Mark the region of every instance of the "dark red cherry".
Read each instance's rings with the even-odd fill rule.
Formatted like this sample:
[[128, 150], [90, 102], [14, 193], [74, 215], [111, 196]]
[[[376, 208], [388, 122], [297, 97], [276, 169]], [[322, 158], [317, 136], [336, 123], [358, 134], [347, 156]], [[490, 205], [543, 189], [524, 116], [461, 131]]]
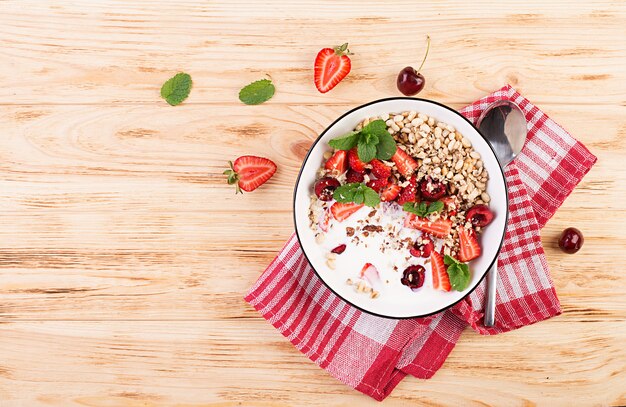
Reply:
[[425, 54], [420, 66], [416, 71], [412, 66], [408, 66], [401, 70], [397, 78], [397, 86], [400, 92], [407, 96], [412, 96], [420, 92], [424, 88], [425, 82], [425, 78], [420, 72], [421, 68], [422, 68], [427, 57], [430, 45], [430, 37], [427, 35], [427, 46]]
[[483, 227], [487, 225], [492, 221], [494, 216], [488, 206], [483, 204], [478, 204], [469, 209], [466, 215], [466, 219], [476, 227]]
[[446, 195], [446, 186], [440, 181], [434, 180], [429, 177], [425, 177], [420, 183], [420, 191], [423, 198], [430, 201], [435, 201], [442, 197]]
[[424, 237], [419, 237], [412, 247], [410, 249], [410, 254], [416, 257], [422, 257], [426, 258], [430, 256], [431, 253], [434, 248], [434, 244], [430, 238], [423, 236]]
[[565, 253], [572, 254], [577, 252], [582, 246], [584, 242], [584, 238], [580, 230], [570, 227], [564, 230], [561, 235], [559, 239], [559, 246]]
[[397, 86], [400, 92], [407, 96], [412, 96], [420, 92], [424, 88], [425, 84], [425, 77], [420, 73], [418, 73], [413, 67], [409, 66], [401, 70], [397, 78]]
[[401, 279], [401, 283], [406, 286], [407, 286], [413, 290], [417, 289], [423, 286], [425, 279], [425, 268], [421, 265], [411, 265], [404, 270], [403, 275]]
[[336, 188], [340, 186], [340, 184], [338, 180], [334, 178], [330, 177], [323, 177], [316, 182], [314, 187], [315, 193], [318, 198], [323, 201], [330, 201], [333, 197], [333, 193]]

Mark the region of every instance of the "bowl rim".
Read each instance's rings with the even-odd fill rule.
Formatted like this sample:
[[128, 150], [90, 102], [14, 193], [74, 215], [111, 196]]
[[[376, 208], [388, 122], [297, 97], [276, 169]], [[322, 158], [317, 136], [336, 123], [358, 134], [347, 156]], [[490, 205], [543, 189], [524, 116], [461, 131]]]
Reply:
[[377, 103], [396, 100], [415, 100], [435, 104], [450, 111], [464, 120], [484, 139], [490, 150], [498, 162], [496, 153], [487, 139], [477, 127], [468, 119], [456, 110], [448, 106], [436, 101], [424, 98], [398, 96], [378, 99], [359, 105], [345, 112], [336, 119], [323, 130], [313, 142], [303, 160], [294, 185], [292, 204], [293, 218], [295, 233], [303, 254], [309, 265], [315, 274], [324, 285], [334, 294], [343, 301], [362, 312], [378, 317], [389, 319], [400, 320], [427, 317], [448, 310], [469, 296], [481, 283], [496, 262], [501, 251], [509, 221], [509, 196], [505, 173], [503, 168], [499, 165], [500, 172], [504, 181], [505, 201], [506, 202], [505, 219], [502, 235], [496, 253], [494, 257], [474, 287], [469, 290], [461, 298], [454, 302], [435, 311], [425, 314], [418, 314], [410, 316], [391, 316], [383, 314], [379, 314], [360, 307], [345, 298], [337, 292], [322, 278], [317, 270], [313, 266], [304, 249], [298, 230], [298, 226], [296, 216], [296, 197], [306, 162], [314, 149], [327, 132], [341, 120], [346, 116], [360, 109]]

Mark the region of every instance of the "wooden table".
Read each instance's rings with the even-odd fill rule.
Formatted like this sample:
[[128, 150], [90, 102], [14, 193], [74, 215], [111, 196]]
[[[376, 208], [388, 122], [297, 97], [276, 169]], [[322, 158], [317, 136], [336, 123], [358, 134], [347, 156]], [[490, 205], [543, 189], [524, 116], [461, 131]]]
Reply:
[[[368, 2], [331, 0], [294, 4], [290, 1], [254, 2], [216, 1], [76, 2], [0, 1], [0, 217], [0, 406], [117, 406], [172, 405], [197, 406], [376, 405], [374, 401], [342, 385], [308, 360], [243, 301], [243, 295], [292, 232], [291, 191], [301, 162], [311, 142], [339, 114], [361, 103], [398, 94], [394, 77], [403, 66], [420, 64], [427, 34], [432, 37], [432, 49], [423, 71], [428, 81], [421, 95], [459, 108], [509, 82], [590, 148], [600, 160], [541, 233], [564, 312], [563, 316], [496, 337], [482, 337], [467, 330], [443, 367], [429, 382], [407, 377], [384, 403], [388, 405], [626, 405], [626, 166], [626, 4], [619, 1], [560, 1], [528, 0], [521, 3], [451, 1], [418, 6], [409, 1]], [[221, 175], [227, 161], [245, 153], [271, 157], [280, 167], [274, 179], [256, 192], [236, 197]], [[312, 83], [312, 63], [318, 49], [347, 41], [354, 54], [351, 75], [329, 94], [318, 94]], [[170, 107], [158, 97], [161, 84], [179, 70], [191, 73], [194, 83], [189, 100], [177, 107]], [[236, 97], [241, 86], [270, 74], [278, 88], [274, 99], [260, 106], [243, 106]], [[558, 234], [566, 226], [576, 226], [585, 233], [585, 247], [576, 255], [564, 255], [555, 247]]]

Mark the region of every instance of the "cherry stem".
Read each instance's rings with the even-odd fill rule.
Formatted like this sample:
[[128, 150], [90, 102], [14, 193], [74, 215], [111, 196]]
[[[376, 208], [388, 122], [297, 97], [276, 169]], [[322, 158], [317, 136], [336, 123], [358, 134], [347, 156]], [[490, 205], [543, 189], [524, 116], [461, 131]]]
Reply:
[[430, 45], [430, 37], [431, 36], [427, 35], [427, 48], [422, 62], [421, 63], [421, 64], [417, 71], [419, 74], [419, 72], [423, 66], [425, 62], [429, 51]]

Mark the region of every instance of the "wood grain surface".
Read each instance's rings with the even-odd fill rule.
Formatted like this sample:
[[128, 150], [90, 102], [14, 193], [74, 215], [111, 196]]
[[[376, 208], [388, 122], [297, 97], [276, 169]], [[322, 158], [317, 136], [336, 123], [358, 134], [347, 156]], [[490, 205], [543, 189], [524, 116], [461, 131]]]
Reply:
[[[619, 1], [525, 1], [521, 3], [448, 1], [417, 4], [409, 1], [179, 1], [0, 1], [0, 334], [0, 406], [329, 406], [376, 405], [375, 401], [341, 384], [310, 362], [242, 300], [244, 293], [292, 233], [291, 190], [304, 155], [315, 137], [342, 112], [369, 100], [396, 95], [395, 77], [401, 67], [420, 64], [426, 33], [432, 37], [431, 53], [423, 71], [428, 83], [421, 95], [459, 108], [509, 82], [596, 153], [599, 161], [541, 233], [564, 312], [557, 318], [492, 338], [466, 331], [441, 370], [429, 381], [406, 378], [383, 404], [388, 405], [448, 405], [557, 406], [626, 405], [626, 166], [626, 3]], [[236, 197], [221, 173], [227, 161], [245, 153], [271, 157], [280, 169], [267, 185], [252, 193]], [[348, 41], [354, 54], [352, 72], [337, 88], [322, 96], [312, 84], [312, 62], [318, 49]], [[171, 108], [158, 97], [161, 83], [183, 69], [195, 80], [189, 100]], [[244, 106], [236, 99], [240, 87], [267, 74], [272, 77], [278, 89], [274, 99], [260, 106]], [[577, 226], [585, 235], [585, 246], [576, 256], [563, 255], [556, 246], [557, 235], [566, 226]]]

